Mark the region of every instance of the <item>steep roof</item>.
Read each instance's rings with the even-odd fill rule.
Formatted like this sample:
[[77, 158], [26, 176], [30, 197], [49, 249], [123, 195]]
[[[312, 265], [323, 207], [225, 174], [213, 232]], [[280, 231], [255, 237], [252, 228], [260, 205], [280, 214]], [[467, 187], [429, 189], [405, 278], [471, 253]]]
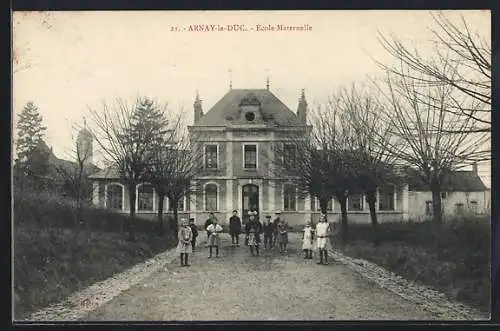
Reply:
[[[487, 188], [477, 173], [473, 171], [450, 171], [444, 178], [441, 189], [442, 191], [451, 192], [457, 191], [460, 192], [482, 192], [487, 190]], [[429, 185], [425, 184], [421, 178], [414, 172], [410, 171], [408, 175], [409, 191], [430, 191]]]
[[251, 94], [260, 101], [262, 114], [274, 124], [280, 126], [298, 126], [302, 125], [298, 119], [295, 113], [291, 111], [288, 107], [271, 92], [266, 89], [232, 89], [227, 93], [207, 112], [200, 119], [194, 126], [224, 126], [228, 118], [237, 118], [240, 103], [247, 95]]
[[118, 179], [119, 177], [118, 171], [115, 168], [109, 167], [108, 168], [101, 170], [89, 176], [89, 178], [94, 179]]

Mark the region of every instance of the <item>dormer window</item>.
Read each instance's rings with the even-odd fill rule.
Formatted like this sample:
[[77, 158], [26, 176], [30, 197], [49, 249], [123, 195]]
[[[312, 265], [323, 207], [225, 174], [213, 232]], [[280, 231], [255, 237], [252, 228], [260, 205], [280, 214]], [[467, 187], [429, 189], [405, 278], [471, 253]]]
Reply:
[[260, 113], [261, 109], [261, 103], [257, 97], [254, 93], [249, 93], [240, 100], [239, 107], [239, 117], [241, 121], [251, 122], [255, 122], [260, 120], [262, 116]]
[[246, 120], [251, 122], [252, 121], [255, 119], [255, 113], [250, 111], [248, 112], [246, 112], [245, 117]]

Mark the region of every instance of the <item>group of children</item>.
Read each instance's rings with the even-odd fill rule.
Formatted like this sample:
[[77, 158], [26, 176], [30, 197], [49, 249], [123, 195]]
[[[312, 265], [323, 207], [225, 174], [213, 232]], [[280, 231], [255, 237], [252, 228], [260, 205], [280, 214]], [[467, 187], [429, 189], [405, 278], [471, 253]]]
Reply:
[[[250, 212], [248, 221], [245, 225], [245, 245], [249, 246], [250, 250], [252, 256], [259, 256], [260, 235], [264, 234], [264, 248], [274, 248], [277, 240], [280, 246], [280, 253], [287, 253], [288, 233], [288, 224], [281, 216], [279, 210], [274, 220], [271, 220], [271, 216], [267, 215], [263, 225], [257, 218], [257, 212]], [[313, 244], [315, 239], [320, 259], [318, 264], [328, 264], [327, 246], [328, 240], [329, 224], [326, 219], [326, 215], [322, 215], [319, 222], [314, 229], [309, 220], [303, 230], [302, 247], [306, 259], [312, 259]], [[181, 266], [189, 266], [188, 257], [195, 249], [198, 232], [193, 218], [188, 220], [182, 219], [178, 235], [178, 243], [177, 250], [180, 254]], [[220, 234], [224, 229], [219, 225], [216, 217], [211, 213], [209, 218], [205, 223], [205, 229], [207, 233], [207, 245], [209, 249], [209, 254], [208, 259], [212, 257], [214, 247], [216, 256], [219, 257], [219, 248], [221, 244]], [[231, 235], [233, 247], [239, 245], [239, 237], [241, 230], [241, 221], [235, 209], [229, 221], [229, 231]]]
[[303, 230], [302, 248], [304, 252], [305, 259], [312, 259], [312, 255], [314, 244], [314, 240], [316, 237], [316, 245], [319, 255], [319, 260], [316, 264], [321, 264], [328, 265], [328, 238], [330, 230], [330, 226], [326, 219], [326, 215], [322, 214], [320, 218], [319, 222], [314, 229], [311, 225], [310, 221], [307, 222], [305, 227]]

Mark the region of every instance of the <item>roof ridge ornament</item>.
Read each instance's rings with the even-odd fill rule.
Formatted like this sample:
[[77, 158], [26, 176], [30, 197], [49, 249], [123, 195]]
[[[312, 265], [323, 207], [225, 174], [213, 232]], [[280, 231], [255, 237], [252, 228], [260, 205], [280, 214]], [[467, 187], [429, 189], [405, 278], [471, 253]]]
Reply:
[[266, 88], [269, 92], [270, 87], [270, 83], [268, 69], [266, 69]]

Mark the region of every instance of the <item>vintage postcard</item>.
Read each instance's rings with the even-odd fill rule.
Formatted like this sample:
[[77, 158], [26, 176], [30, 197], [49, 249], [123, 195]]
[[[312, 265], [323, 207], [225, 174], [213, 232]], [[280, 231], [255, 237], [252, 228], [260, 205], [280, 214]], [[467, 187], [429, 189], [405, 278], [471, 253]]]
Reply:
[[12, 18], [13, 116], [13, 316], [16, 321], [104, 321], [411, 320], [486, 320], [490, 318], [491, 150], [491, 15], [489, 11], [322, 10], [316, 11], [14, 11]]

